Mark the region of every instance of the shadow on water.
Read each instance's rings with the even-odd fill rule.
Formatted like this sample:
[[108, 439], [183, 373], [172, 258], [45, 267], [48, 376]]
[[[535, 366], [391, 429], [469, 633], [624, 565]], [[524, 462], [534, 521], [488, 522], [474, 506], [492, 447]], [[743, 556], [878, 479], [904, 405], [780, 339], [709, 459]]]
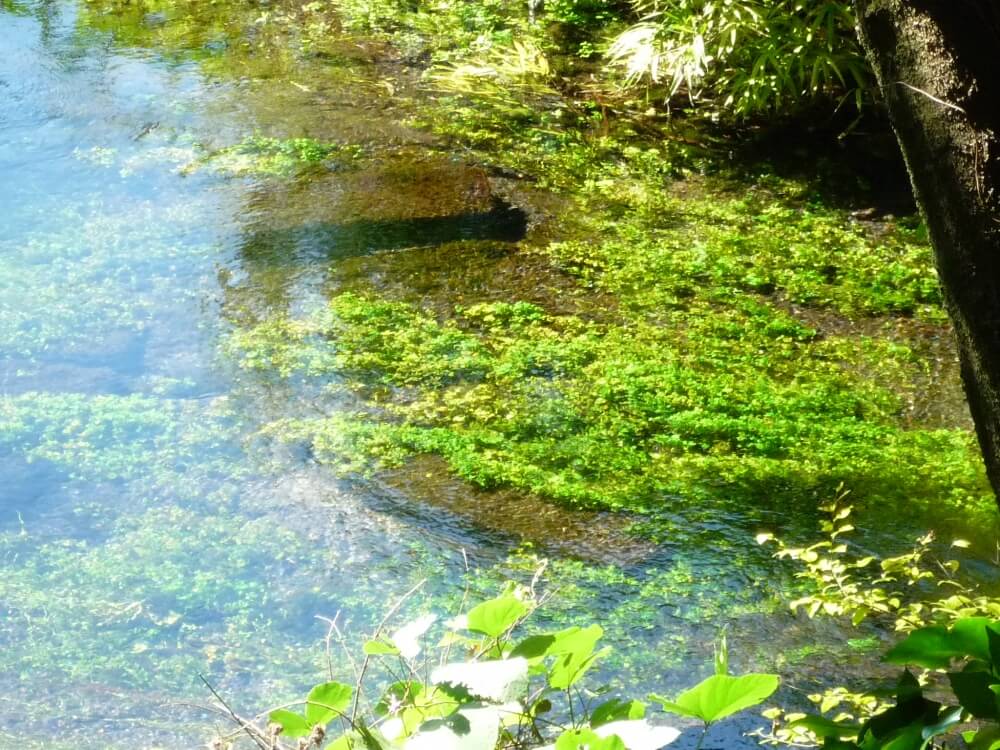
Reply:
[[280, 230], [252, 229], [245, 234], [238, 250], [247, 266], [293, 265], [323, 261], [337, 261], [351, 257], [383, 251], [442, 245], [446, 243], [484, 241], [516, 242], [524, 238], [527, 230], [527, 215], [523, 210], [496, 199], [493, 207], [486, 211], [469, 211], [452, 215], [388, 219], [360, 219], [337, 224], [307, 224]]

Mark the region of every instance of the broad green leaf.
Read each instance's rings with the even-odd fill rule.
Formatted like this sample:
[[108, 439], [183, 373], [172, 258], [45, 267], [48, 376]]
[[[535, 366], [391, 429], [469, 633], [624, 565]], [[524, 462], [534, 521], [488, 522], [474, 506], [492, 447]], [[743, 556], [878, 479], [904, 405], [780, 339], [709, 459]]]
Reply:
[[965, 618], [957, 621], [950, 630], [940, 626], [933, 626], [916, 630], [886, 654], [885, 661], [897, 664], [912, 664], [927, 668], [935, 669], [946, 668], [952, 660], [970, 657], [986, 661], [990, 660], [989, 640], [987, 633], [987, 625], [992, 622], [987, 618]]
[[988, 641], [988, 647], [990, 655], [990, 661], [994, 667], [1000, 666], [1000, 632], [996, 631], [995, 626], [991, 626], [986, 629]]
[[388, 642], [380, 640], [369, 640], [363, 644], [363, 652], [367, 655], [399, 655], [400, 651], [396, 646]]
[[432, 672], [432, 682], [453, 684], [465, 687], [472, 695], [497, 702], [503, 702], [517, 698], [527, 685], [528, 663], [524, 658], [516, 657], [511, 659], [476, 662], [464, 662], [445, 665]]
[[363, 741], [356, 733], [350, 733], [341, 736], [335, 740], [330, 744], [326, 746], [325, 750], [359, 750], [364, 746]]
[[495, 706], [482, 708], [465, 709], [446, 719], [428, 723], [429, 727], [421, 730], [406, 741], [404, 746], [405, 750], [491, 750], [496, 746], [500, 729], [500, 712]]
[[636, 700], [623, 700], [615, 698], [603, 703], [594, 708], [590, 717], [590, 726], [595, 728], [607, 723], [622, 720], [642, 719], [645, 715], [646, 704]]
[[[389, 687], [375, 708], [376, 715], [383, 717], [392, 715], [392, 719], [382, 724], [383, 733], [392, 740], [402, 735], [410, 736], [426, 721], [447, 716], [452, 713], [459, 707], [459, 703], [436, 687], [425, 688], [420, 681], [400, 681]], [[389, 722], [395, 720], [397, 724], [392, 735], [388, 728]]]
[[325, 726], [328, 722], [344, 713], [348, 708], [353, 692], [352, 688], [345, 684], [337, 682], [327, 682], [314, 687], [307, 696], [305, 719], [311, 725], [320, 725]]
[[655, 695], [650, 696], [651, 700], [661, 703], [665, 711], [699, 719], [706, 723], [712, 723], [732, 714], [758, 704], [765, 700], [777, 689], [779, 682], [777, 675], [763, 674], [749, 674], [741, 676], [713, 675], [696, 686], [682, 693], [674, 702]]
[[984, 727], [978, 730], [972, 730], [962, 733], [963, 738], [968, 746], [969, 750], [1000, 750], [1000, 728], [994, 725]]
[[296, 738], [308, 736], [312, 732], [312, 727], [305, 717], [290, 711], [282, 709], [278, 709], [269, 713], [269, 721], [281, 726], [283, 735], [290, 738]]
[[628, 750], [622, 740], [616, 736], [602, 738], [590, 729], [574, 729], [563, 732], [556, 741], [554, 750]]
[[988, 672], [960, 672], [958, 673], [949, 673], [948, 677], [953, 691], [961, 706], [975, 717], [982, 719], [1000, 719], [1000, 711], [998, 711], [997, 694], [990, 688], [996, 681]]
[[926, 725], [921, 732], [921, 736], [925, 743], [935, 737], [946, 733], [954, 726], [962, 722], [963, 710], [960, 706], [952, 709], [945, 711], [934, 724]]
[[652, 725], [642, 719], [636, 720], [625, 720], [612, 722], [599, 727], [594, 730], [597, 735], [602, 738], [618, 737], [629, 750], [658, 750], [675, 741], [680, 734], [679, 730], [672, 727]]
[[556, 642], [556, 636], [553, 634], [540, 634], [527, 637], [515, 646], [510, 655], [522, 657], [529, 660], [537, 659], [548, 655], [550, 647]]
[[470, 610], [467, 616], [467, 626], [469, 630], [480, 633], [496, 639], [502, 635], [529, 611], [529, 606], [512, 595], [505, 595], [480, 604]]
[[399, 707], [414, 704], [424, 692], [424, 687], [422, 682], [415, 680], [409, 681], [397, 681], [386, 688], [380, 701], [376, 704], [374, 709], [376, 716], [383, 717], [389, 715], [393, 707]]
[[575, 684], [600, 656], [608, 652], [604, 650], [595, 654], [594, 649], [597, 642], [603, 635], [603, 629], [596, 624], [587, 628], [567, 630], [557, 635], [556, 640], [548, 652], [559, 656], [549, 673], [548, 681], [550, 686], [557, 689], [566, 689]]
[[582, 658], [569, 654], [559, 657], [549, 673], [549, 686], [558, 689], [567, 689], [578, 682], [593, 665], [601, 658], [607, 655], [611, 650], [609, 646], [587, 657]]

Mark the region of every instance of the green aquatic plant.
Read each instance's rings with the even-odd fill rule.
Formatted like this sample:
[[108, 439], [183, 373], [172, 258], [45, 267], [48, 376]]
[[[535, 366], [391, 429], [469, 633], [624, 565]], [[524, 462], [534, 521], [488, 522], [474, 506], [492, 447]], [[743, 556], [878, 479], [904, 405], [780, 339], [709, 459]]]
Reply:
[[356, 146], [327, 143], [304, 137], [283, 139], [253, 135], [232, 146], [217, 150], [187, 168], [188, 172], [205, 164], [218, 172], [239, 176], [254, 175], [289, 176], [300, 175], [307, 171], [323, 167], [327, 169], [343, 168], [356, 162], [364, 153], [363, 149]]
[[120, 396], [67, 393], [29, 392], [16, 396], [0, 397], [0, 445], [31, 462], [44, 462], [65, 472], [69, 478], [93, 481], [143, 480], [154, 486], [182, 482], [183, 467], [196, 457], [206, 476], [214, 471], [233, 476], [234, 467], [230, 457], [234, 426], [222, 404], [206, 403], [196, 400], [161, 398], [137, 395]]
[[[642, 510], [656, 508], [656, 497], [675, 494], [706, 497], [761, 492], [782, 481], [808, 492], [849, 480], [858, 490], [886, 501], [940, 492], [974, 508], [986, 495], [968, 432], [901, 429], [893, 424], [901, 403], [891, 391], [853, 375], [827, 356], [812, 330], [749, 298], [742, 309], [723, 310], [692, 300], [651, 320], [635, 315], [628, 327], [587, 321], [575, 316], [554, 316], [525, 303], [499, 303], [457, 309], [445, 323], [407, 304], [349, 293], [335, 297], [329, 309], [307, 320], [269, 322], [235, 333], [229, 346], [244, 368], [325, 383], [334, 392], [355, 392], [364, 408], [323, 417], [276, 420], [263, 432], [288, 441], [307, 440], [317, 457], [347, 471], [397, 464], [409, 455], [440, 454], [458, 476], [483, 487], [509, 485], [575, 505]], [[924, 473], [918, 486], [901, 466], [924, 465], [928, 451], [951, 456], [952, 465], [940, 464], [940, 480]]]

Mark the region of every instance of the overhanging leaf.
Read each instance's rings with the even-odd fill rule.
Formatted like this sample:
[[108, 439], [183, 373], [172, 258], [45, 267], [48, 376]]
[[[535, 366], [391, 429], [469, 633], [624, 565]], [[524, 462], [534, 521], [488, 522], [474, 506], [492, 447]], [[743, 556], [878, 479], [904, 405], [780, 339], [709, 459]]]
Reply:
[[679, 730], [672, 727], [651, 725], [643, 719], [633, 720], [615, 721], [596, 728], [595, 732], [600, 738], [618, 737], [629, 750], [658, 750], [675, 741], [680, 734]]
[[995, 719], [1000, 718], [1000, 713], [998, 709], [997, 696], [991, 688], [996, 681], [988, 672], [962, 672], [958, 673], [950, 673], [948, 677], [953, 691], [962, 707], [978, 719]]
[[421, 648], [419, 640], [436, 620], [436, 616], [432, 614], [427, 614], [402, 627], [393, 633], [390, 639], [399, 651], [400, 655], [407, 659], [412, 659], [419, 655]]
[[524, 658], [516, 657], [511, 659], [476, 662], [464, 662], [445, 665], [433, 671], [432, 680], [436, 683], [444, 683], [464, 686], [472, 695], [498, 702], [503, 702], [516, 698], [527, 681], [528, 663]]
[[435, 721], [428, 729], [422, 729], [405, 743], [405, 750], [481, 750], [494, 748], [498, 739], [500, 727], [500, 713], [494, 706], [474, 709], [466, 709], [444, 720]]
[[590, 729], [572, 729], [562, 733], [556, 741], [554, 750], [628, 750], [621, 738], [614, 736], [603, 738]]
[[307, 736], [311, 733], [312, 728], [306, 718], [293, 712], [283, 709], [279, 709], [269, 713], [269, 721], [279, 725], [282, 729], [282, 734], [287, 737], [292, 738], [297, 738]]
[[915, 630], [905, 639], [890, 650], [885, 657], [886, 661], [897, 664], [911, 664], [932, 669], [946, 668], [952, 660], [970, 657], [987, 661], [991, 658], [986, 626], [992, 622], [987, 618], [965, 618], [957, 621], [950, 630], [940, 626], [933, 626]]
[[314, 687], [307, 696], [305, 718], [309, 725], [313, 726], [318, 724], [324, 726], [331, 720], [343, 714], [348, 708], [353, 692], [352, 688], [345, 684], [337, 682], [327, 682]]
[[732, 714], [758, 704], [765, 700], [777, 689], [779, 682], [777, 675], [763, 674], [748, 674], [743, 676], [720, 675], [712, 675], [694, 687], [683, 693], [673, 701], [654, 695], [649, 696], [651, 700], [661, 703], [665, 711], [699, 719], [706, 723], [712, 723]]
[[643, 702], [635, 700], [623, 700], [615, 698], [598, 705], [592, 712], [590, 719], [591, 728], [595, 728], [607, 723], [624, 720], [642, 719], [645, 715], [646, 706]]
[[840, 722], [836, 722], [821, 716], [811, 715], [789, 722], [788, 727], [801, 727], [809, 730], [819, 737], [824, 738], [844, 738], [857, 736], [861, 726]]
[[475, 606], [467, 615], [467, 626], [469, 630], [481, 633], [490, 637], [496, 638], [502, 635], [530, 610], [528, 605], [516, 597], [509, 595], [505, 595]]

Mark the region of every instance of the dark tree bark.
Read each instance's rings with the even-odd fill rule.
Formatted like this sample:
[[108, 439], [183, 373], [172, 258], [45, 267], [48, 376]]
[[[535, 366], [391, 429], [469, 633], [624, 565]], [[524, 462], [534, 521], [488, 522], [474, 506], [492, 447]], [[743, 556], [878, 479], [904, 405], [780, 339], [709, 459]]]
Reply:
[[992, 488], [1000, 503], [1000, 209], [1000, 0], [855, 0], [862, 43], [875, 71], [908, 168], [917, 202], [924, 216], [935, 251], [939, 279], [958, 340], [963, 381]]

